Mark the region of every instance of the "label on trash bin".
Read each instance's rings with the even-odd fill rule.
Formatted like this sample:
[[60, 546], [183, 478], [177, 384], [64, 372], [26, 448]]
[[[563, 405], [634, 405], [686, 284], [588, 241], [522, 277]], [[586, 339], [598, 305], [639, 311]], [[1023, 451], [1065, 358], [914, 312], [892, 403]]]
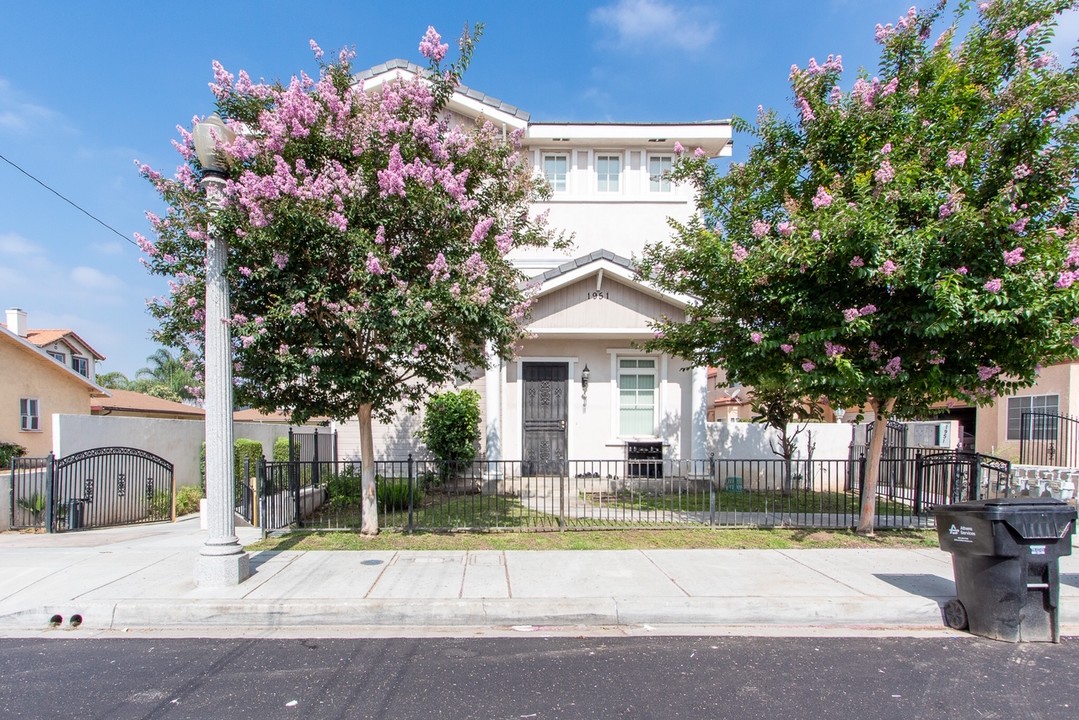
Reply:
[[949, 529], [948, 532], [954, 542], [959, 543], [971, 543], [976, 536], [976, 532], [972, 527], [952, 524]]
[[1030, 545], [1030, 551], [1031, 555], [1046, 555], [1046, 545]]

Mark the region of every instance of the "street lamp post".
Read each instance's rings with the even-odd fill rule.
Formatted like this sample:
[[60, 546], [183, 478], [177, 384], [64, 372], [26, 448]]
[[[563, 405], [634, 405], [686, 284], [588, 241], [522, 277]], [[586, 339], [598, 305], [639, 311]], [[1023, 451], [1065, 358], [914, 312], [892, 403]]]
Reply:
[[227, 168], [215, 148], [218, 141], [230, 142], [235, 136], [216, 114], [195, 125], [193, 134], [196, 153], [203, 170], [201, 185], [206, 195], [211, 219], [207, 226], [205, 302], [205, 421], [207, 526], [210, 534], [201, 549], [195, 572], [195, 581], [198, 586], [219, 587], [238, 585], [250, 575], [249, 559], [235, 535], [234, 494], [232, 371], [229, 291], [226, 272], [228, 245], [226, 238], [218, 236], [213, 221], [221, 201]]

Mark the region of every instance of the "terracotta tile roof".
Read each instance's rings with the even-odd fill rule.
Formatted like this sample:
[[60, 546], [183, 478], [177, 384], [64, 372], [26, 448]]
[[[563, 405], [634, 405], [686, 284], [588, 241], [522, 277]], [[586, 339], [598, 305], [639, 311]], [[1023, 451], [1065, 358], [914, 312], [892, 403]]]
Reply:
[[102, 398], [95, 400], [92, 404], [91, 411], [95, 414], [105, 415], [113, 413], [129, 412], [168, 414], [193, 419], [200, 419], [205, 416], [205, 411], [201, 408], [175, 402], [128, 390], [111, 389], [112, 398]]
[[28, 329], [26, 339], [32, 343], [40, 347], [56, 342], [66, 340], [69, 336], [72, 337], [88, 350], [97, 360], [105, 360], [106, 358], [98, 352], [73, 331], [69, 329]]
[[56, 371], [65, 374], [70, 379], [75, 380], [90, 390], [91, 397], [106, 397], [110, 395], [110, 391], [97, 385], [68, 366], [57, 362], [46, 354], [43, 350], [25, 338], [19, 336], [9, 330], [5, 324], [0, 323], [0, 341], [9, 342], [22, 351], [38, 359]]

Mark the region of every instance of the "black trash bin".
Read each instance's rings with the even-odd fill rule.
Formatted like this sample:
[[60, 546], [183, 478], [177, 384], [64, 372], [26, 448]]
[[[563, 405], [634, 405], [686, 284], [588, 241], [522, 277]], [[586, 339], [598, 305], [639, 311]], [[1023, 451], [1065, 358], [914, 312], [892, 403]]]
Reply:
[[1071, 536], [1075, 533], [1076, 508], [1053, 498], [1020, 497], [979, 500], [936, 507], [934, 512], [940, 548], [951, 553], [958, 598], [945, 604], [945, 620], [950, 627], [969, 630], [972, 634], [1004, 641], [1060, 641], [1059, 618], [1059, 557], [1071, 554]]
[[84, 514], [86, 502], [81, 499], [72, 499], [65, 502], [66, 524], [66, 529], [71, 530], [83, 529], [85, 522]]

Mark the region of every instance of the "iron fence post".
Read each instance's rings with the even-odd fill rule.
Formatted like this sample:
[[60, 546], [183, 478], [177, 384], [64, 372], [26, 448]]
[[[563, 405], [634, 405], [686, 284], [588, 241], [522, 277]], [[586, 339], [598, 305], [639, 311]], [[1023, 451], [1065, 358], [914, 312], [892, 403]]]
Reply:
[[47, 533], [51, 533], [55, 532], [55, 489], [54, 485], [55, 479], [55, 459], [54, 455], [51, 451], [47, 457], [45, 471], [45, 529]]
[[922, 510], [923, 492], [923, 471], [922, 456], [921, 452], [917, 452], [915, 456], [915, 479], [913, 503], [913, 512], [916, 517], [921, 515]]
[[264, 508], [262, 508], [264, 493], [265, 474], [266, 462], [265, 458], [260, 458], [256, 463], [256, 473], [252, 499], [253, 511], [252, 525], [256, 527], [263, 528], [263, 518], [265, 514]]
[[411, 533], [414, 531], [414, 462], [412, 454], [410, 452], [407, 459], [408, 479], [408, 493], [409, 497], [408, 501], [409, 509], [408, 532]]
[[859, 497], [858, 510], [855, 522], [856, 526], [860, 521], [861, 510], [864, 504], [866, 469], [867, 460], [866, 456], [863, 452], [859, 458]]
[[312, 463], [312, 472], [311, 479], [312, 485], [316, 487], [320, 485], [319, 450], [319, 443], [318, 428], [316, 427], [314, 431], [314, 443]]
[[566, 500], [565, 496], [566, 488], [566, 472], [564, 467], [560, 463], [559, 474], [559, 518], [560, 532], [564, 532], [566, 524], [565, 511]]
[[973, 454], [970, 461], [972, 466], [970, 475], [971, 477], [971, 485], [969, 495], [969, 500], [976, 500], [980, 498], [981, 492], [981, 456], [978, 454]]
[[295, 510], [294, 521], [297, 527], [302, 527], [301, 510], [301, 490], [302, 484], [299, 463], [294, 464], [290, 462], [290, 469], [292, 476], [291, 489], [294, 495], [294, 512]]
[[711, 452], [709, 459], [709, 470], [708, 474], [709, 490], [709, 504], [710, 510], [709, 525], [713, 527], [716, 523], [716, 485], [718, 481], [715, 470], [715, 453]]

